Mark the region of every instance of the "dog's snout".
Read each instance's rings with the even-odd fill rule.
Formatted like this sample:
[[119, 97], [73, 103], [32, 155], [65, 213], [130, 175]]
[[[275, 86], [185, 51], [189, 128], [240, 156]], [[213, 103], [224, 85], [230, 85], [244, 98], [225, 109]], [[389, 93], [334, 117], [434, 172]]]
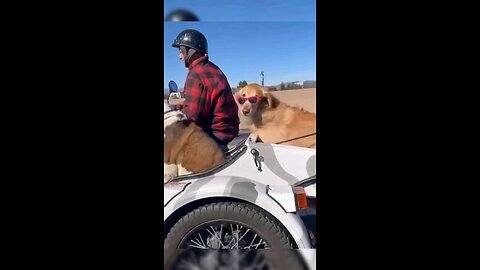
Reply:
[[243, 114], [246, 115], [250, 112], [250, 109], [246, 108], [243, 108], [242, 111]]

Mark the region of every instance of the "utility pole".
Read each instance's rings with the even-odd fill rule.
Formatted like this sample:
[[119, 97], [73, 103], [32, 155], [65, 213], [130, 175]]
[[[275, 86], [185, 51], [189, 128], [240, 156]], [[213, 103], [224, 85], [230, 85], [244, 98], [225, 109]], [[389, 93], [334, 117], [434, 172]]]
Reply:
[[261, 73], [260, 73], [262, 77], [262, 87], [264, 87], [264, 73], [262, 70]]

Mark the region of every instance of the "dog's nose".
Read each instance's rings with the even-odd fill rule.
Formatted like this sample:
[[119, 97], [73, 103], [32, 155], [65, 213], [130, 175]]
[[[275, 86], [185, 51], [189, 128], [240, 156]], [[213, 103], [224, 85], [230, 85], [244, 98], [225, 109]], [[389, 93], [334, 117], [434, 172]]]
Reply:
[[245, 115], [246, 115], [251, 111], [248, 109], [242, 109], [242, 113]]

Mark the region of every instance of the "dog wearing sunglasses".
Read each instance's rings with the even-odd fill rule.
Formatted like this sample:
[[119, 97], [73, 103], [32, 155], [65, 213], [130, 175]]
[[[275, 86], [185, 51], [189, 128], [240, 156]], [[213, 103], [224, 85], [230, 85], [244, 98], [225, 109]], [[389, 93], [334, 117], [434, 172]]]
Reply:
[[247, 85], [238, 91], [235, 95], [235, 99], [239, 108], [240, 114], [248, 119], [249, 129], [261, 142], [269, 144], [279, 144], [311, 148], [316, 148], [316, 114], [305, 111], [297, 107], [293, 107], [283, 103], [270, 93], [257, 84], [252, 83]]
[[198, 126], [193, 122], [187, 119], [186, 115], [182, 111], [174, 110], [166, 103], [164, 103], [164, 183], [171, 181], [173, 177], [194, 173], [202, 172], [210, 169], [224, 162], [225, 158], [225, 154], [214, 140]]

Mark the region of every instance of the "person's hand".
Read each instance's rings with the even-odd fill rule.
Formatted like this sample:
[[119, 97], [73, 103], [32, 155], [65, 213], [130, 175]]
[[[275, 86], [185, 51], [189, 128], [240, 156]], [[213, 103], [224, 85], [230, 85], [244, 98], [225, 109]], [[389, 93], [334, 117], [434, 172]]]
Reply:
[[184, 98], [178, 99], [170, 98], [169, 101], [169, 105], [176, 110], [181, 110], [183, 107], [183, 103], [184, 105], [185, 100]]

